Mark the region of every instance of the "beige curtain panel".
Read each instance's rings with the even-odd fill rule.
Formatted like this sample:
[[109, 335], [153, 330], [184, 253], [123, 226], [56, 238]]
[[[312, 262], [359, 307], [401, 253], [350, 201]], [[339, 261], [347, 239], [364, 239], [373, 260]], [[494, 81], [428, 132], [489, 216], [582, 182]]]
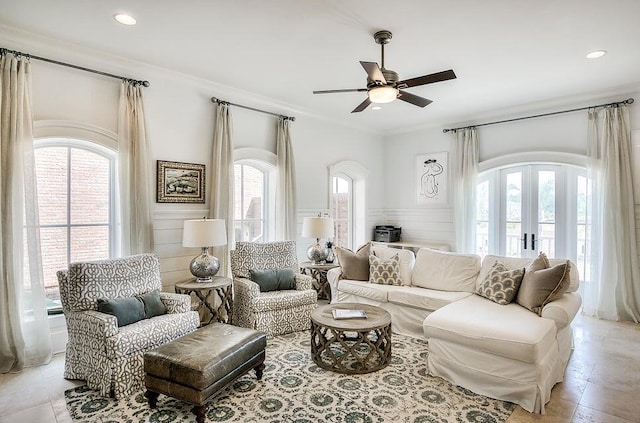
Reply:
[[118, 131], [119, 194], [120, 206], [120, 220], [119, 224], [121, 231], [120, 255], [124, 256], [153, 251], [153, 229], [151, 207], [154, 191], [151, 147], [147, 135], [142, 89], [138, 83], [123, 81], [120, 92]]
[[229, 251], [235, 245], [234, 230], [234, 169], [233, 148], [231, 115], [228, 104], [217, 104], [214, 125], [213, 147], [209, 181], [210, 191], [210, 217], [225, 220], [227, 232], [227, 246], [213, 247], [213, 255], [220, 260], [220, 275], [231, 277]]
[[10, 55], [0, 55], [0, 234], [2, 238], [0, 249], [0, 372], [18, 372], [24, 367], [48, 363], [51, 358], [52, 349], [46, 310], [40, 247], [38, 207], [33, 140], [33, 127], [30, 65], [27, 59]]
[[476, 196], [479, 156], [477, 134], [476, 128], [465, 128], [454, 131], [452, 170], [452, 179], [454, 186], [454, 199], [456, 242], [456, 251], [464, 253], [475, 253], [476, 223]]
[[297, 225], [296, 216], [296, 195], [295, 164], [290, 131], [290, 119], [280, 118], [278, 122], [277, 135], [277, 172], [278, 178], [276, 192], [276, 240], [296, 240]]

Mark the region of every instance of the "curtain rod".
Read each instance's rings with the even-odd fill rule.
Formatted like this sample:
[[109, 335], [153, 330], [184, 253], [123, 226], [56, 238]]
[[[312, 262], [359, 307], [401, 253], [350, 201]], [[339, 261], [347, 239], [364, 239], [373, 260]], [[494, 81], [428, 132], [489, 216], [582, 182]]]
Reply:
[[213, 103], [220, 104], [224, 104], [238, 107], [270, 115], [274, 116], [279, 117], [285, 120], [295, 121], [295, 117], [291, 117], [259, 109], [230, 102], [219, 99], [215, 97], [212, 97], [211, 100]]
[[10, 53], [16, 56], [23, 56], [28, 58], [68, 67], [113, 78], [122, 80], [131, 83], [135, 85], [141, 85], [145, 87], [149, 87], [150, 85], [149, 81], [145, 80], [137, 80], [124, 77], [100, 71], [80, 66], [59, 61], [29, 54], [14, 50], [4, 48], [0, 48], [0, 55], [3, 55], [7, 53]]
[[547, 113], [535, 115], [527, 116], [504, 120], [491, 122], [468, 126], [448, 129], [443, 129], [443, 133], [464, 129], [497, 124], [542, 117], [579, 111], [602, 107], [612, 106], [629, 105], [634, 103], [634, 98], [629, 98], [622, 101], [603, 104], [590, 106], [566, 110]]

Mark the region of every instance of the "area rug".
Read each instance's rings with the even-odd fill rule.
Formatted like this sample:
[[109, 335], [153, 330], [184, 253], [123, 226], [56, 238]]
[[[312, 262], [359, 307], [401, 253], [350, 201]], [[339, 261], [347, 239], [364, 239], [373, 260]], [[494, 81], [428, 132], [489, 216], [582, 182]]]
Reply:
[[[415, 423], [451, 423], [455, 422], [498, 423], [505, 422], [514, 409], [515, 405], [481, 396], [437, 378], [428, 375], [427, 364], [428, 346], [424, 341], [393, 334], [392, 361], [388, 366], [377, 372], [361, 375], [344, 375], [321, 369], [312, 362], [310, 352], [310, 336], [307, 331], [270, 339], [267, 348], [266, 367], [262, 381], [257, 381], [253, 371], [237, 380], [232, 386], [210, 402], [207, 417], [210, 422], [284, 422], [307, 423], [333, 422], [354, 423], [400, 422]], [[102, 397], [95, 391], [82, 386], [65, 392], [67, 407], [74, 422], [129, 423], [156, 422], [194, 422], [196, 417], [191, 413], [191, 406], [160, 394], [157, 409], [150, 409], [142, 392], [117, 401]]]

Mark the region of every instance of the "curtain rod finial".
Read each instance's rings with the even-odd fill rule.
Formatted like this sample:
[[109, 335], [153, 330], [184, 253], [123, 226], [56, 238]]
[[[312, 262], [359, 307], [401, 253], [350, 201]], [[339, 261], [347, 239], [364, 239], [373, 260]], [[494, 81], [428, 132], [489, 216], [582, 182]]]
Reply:
[[143, 82], [142, 80], [142, 84], [144, 87], [148, 87], [150, 86], [150, 82], [146, 80], [144, 80]]

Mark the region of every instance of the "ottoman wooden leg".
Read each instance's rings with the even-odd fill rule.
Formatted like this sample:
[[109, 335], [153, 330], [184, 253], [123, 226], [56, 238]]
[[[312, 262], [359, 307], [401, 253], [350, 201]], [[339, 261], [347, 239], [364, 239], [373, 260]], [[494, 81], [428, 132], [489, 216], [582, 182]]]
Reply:
[[261, 380], [265, 367], [264, 363], [260, 363], [259, 365], [254, 368], [256, 374], [257, 380]]
[[145, 393], [146, 398], [147, 397], [150, 408], [155, 409], [157, 405], [157, 401], [159, 394], [159, 393], [149, 390], [148, 389]]
[[193, 407], [192, 411], [196, 416], [196, 422], [199, 423], [204, 423], [206, 418], [206, 416], [207, 406], [205, 405], [197, 405]]

